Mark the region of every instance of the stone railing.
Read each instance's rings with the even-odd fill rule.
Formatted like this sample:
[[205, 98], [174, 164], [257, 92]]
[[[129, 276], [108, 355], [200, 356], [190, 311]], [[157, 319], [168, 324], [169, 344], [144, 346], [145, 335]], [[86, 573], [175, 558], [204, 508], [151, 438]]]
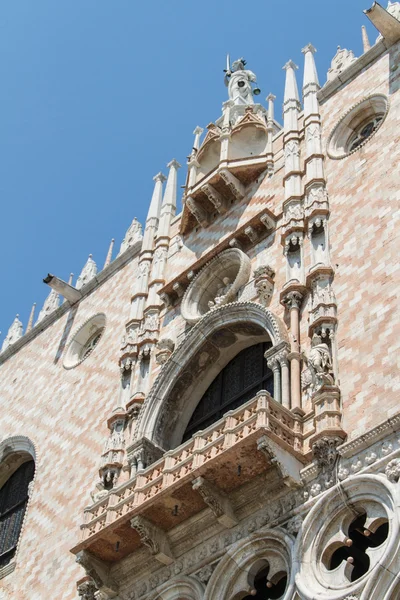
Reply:
[[206, 429], [198, 432], [188, 441], [177, 448], [167, 452], [157, 461], [102, 499], [85, 510], [84, 522], [81, 526], [82, 532], [82, 542], [120, 520], [124, 521], [138, 514], [148, 507], [154, 498], [198, 476], [200, 468], [204, 469], [210, 461], [239, 444], [249, 442], [256, 433], [267, 432], [270, 437], [286, 449], [297, 452], [301, 450], [302, 435], [300, 422], [293, 414], [278, 403], [265, 391], [260, 391], [255, 397], [237, 409], [229, 412], [221, 419]]

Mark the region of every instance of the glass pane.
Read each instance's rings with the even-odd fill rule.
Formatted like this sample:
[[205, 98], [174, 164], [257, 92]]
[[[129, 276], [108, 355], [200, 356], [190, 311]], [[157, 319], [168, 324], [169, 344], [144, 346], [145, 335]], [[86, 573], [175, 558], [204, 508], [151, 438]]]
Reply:
[[223, 369], [223, 389], [224, 399], [228, 400], [232, 398], [238, 394], [243, 388], [242, 366], [243, 362], [242, 357], [242, 353], [240, 353]]
[[273, 397], [273, 381], [272, 372], [268, 369], [264, 354], [266, 350], [272, 346], [270, 342], [254, 345], [241, 351], [237, 356], [232, 359], [218, 375], [205, 393], [194, 411], [183, 437], [183, 441], [189, 439], [195, 432], [206, 428], [219, 419], [229, 410], [235, 409], [254, 397], [259, 390], [267, 389]]

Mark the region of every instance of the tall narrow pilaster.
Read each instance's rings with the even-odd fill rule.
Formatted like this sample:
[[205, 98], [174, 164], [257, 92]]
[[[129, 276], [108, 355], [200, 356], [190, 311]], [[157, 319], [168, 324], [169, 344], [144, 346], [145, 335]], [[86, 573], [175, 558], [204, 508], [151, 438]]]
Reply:
[[157, 314], [161, 305], [161, 301], [158, 293], [165, 281], [165, 269], [170, 239], [170, 231], [171, 223], [176, 211], [177, 197], [177, 172], [181, 165], [174, 159], [168, 164], [169, 172], [166, 186], [161, 208], [159, 224], [156, 237], [155, 250], [153, 258], [151, 275], [149, 285], [149, 292], [145, 311], [147, 313], [150, 309], [157, 308]]
[[142, 319], [148, 293], [149, 278], [154, 249], [154, 240], [158, 226], [162, 199], [162, 189], [163, 183], [166, 179], [162, 173], [158, 173], [154, 178], [155, 184], [151, 201], [146, 221], [136, 279], [132, 296], [130, 324], [134, 329], [138, 328]]
[[164, 175], [160, 171], [153, 179], [155, 183], [154, 189], [149, 209], [146, 220], [141, 252], [152, 251], [154, 246], [154, 238], [158, 227], [162, 198], [163, 184], [166, 179]]

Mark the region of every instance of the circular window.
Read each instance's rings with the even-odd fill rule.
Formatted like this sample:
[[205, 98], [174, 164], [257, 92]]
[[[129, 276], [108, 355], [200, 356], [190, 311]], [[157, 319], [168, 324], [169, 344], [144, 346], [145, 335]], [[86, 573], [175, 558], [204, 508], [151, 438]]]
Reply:
[[315, 598], [327, 590], [345, 591], [354, 591], [359, 585], [364, 585], [373, 570], [379, 569], [379, 565], [389, 564], [396, 553], [399, 528], [398, 522], [393, 516], [396, 509], [389, 486], [375, 475], [365, 475], [344, 481], [340, 490], [333, 488], [318, 501], [303, 522], [301, 544], [304, 549], [304, 556], [299, 576], [299, 589], [309, 591]]
[[63, 364], [65, 368], [69, 369], [78, 365], [90, 355], [98, 344], [104, 331], [106, 323], [106, 319], [104, 314], [97, 314], [91, 318], [78, 329], [72, 338], [68, 346]]
[[388, 99], [383, 95], [375, 95], [364, 99], [351, 108], [342, 118], [336, 126], [328, 139], [328, 154], [331, 158], [340, 159], [345, 157], [361, 148], [375, 133], [382, 123], [388, 111]]

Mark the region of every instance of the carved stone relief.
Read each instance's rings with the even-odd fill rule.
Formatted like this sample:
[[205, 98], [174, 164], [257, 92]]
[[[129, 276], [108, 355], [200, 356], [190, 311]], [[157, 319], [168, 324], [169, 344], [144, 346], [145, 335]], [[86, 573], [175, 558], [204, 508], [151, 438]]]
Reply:
[[203, 267], [190, 283], [183, 298], [181, 308], [182, 315], [188, 323], [193, 324], [200, 320], [209, 310], [231, 302], [235, 301], [240, 288], [247, 283], [250, 275], [250, 259], [240, 250], [236, 248], [231, 248], [222, 252]]

